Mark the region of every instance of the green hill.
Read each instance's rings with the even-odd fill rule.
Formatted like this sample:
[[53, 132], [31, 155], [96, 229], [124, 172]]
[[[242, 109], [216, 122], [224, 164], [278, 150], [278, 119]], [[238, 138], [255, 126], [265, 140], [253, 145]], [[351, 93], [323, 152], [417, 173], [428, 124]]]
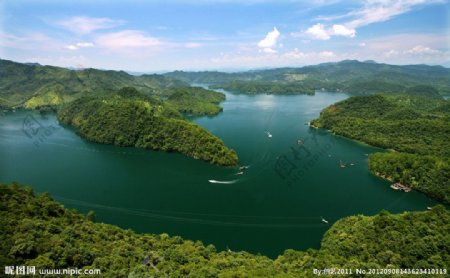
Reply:
[[211, 116], [215, 115], [221, 112], [224, 109], [217, 104], [225, 100], [225, 95], [221, 93], [209, 90], [199, 87], [181, 87], [179, 88], [173, 88], [167, 90], [169, 94], [166, 102], [172, 106], [180, 112], [184, 114], [198, 116], [204, 115]]
[[190, 157], [203, 160], [213, 164], [228, 166], [237, 164], [238, 159], [236, 153], [232, 150], [228, 149], [222, 141], [203, 128], [182, 118], [180, 113], [170, 104], [152, 97], [143, 95], [132, 88], [123, 88], [119, 93], [108, 96], [82, 97], [58, 109], [57, 118], [61, 123], [73, 126], [80, 135], [88, 140], [99, 143], [138, 147], [148, 149], [182, 153]]
[[122, 71], [110, 71], [94, 69], [74, 70], [50, 66], [44, 66], [37, 64], [24, 64], [0, 59], [0, 107], [8, 108], [13, 107], [35, 108], [42, 106], [54, 106], [69, 102], [83, 96], [101, 95], [129, 86], [134, 87], [143, 93], [156, 95], [160, 94], [162, 90], [182, 86], [187, 86], [187, 84], [169, 77], [158, 75], [148, 75], [134, 76]]
[[369, 156], [369, 167], [371, 171], [394, 182], [400, 182], [424, 193], [445, 203], [450, 204], [450, 143], [449, 139], [450, 131], [449, 121], [450, 117], [448, 101], [440, 99], [425, 97], [395, 95], [391, 96], [373, 95], [375, 96], [353, 97], [330, 106], [321, 112], [320, 118], [311, 122], [313, 126], [327, 129], [336, 134], [362, 141], [375, 146], [396, 151], [389, 153], [379, 153]]
[[274, 260], [261, 255], [255, 255], [242, 251], [217, 251], [213, 245], [204, 246], [200, 241], [185, 240], [177, 236], [146, 234], [140, 234], [111, 225], [95, 222], [95, 213], [91, 212], [84, 216], [57, 203], [46, 192], [36, 197], [31, 189], [14, 184], [8, 186], [0, 183], [0, 265], [35, 266], [37, 270], [53, 268], [62, 269], [69, 268], [100, 269], [102, 277], [302, 277], [318, 277], [314, 273], [314, 269], [324, 270], [334, 268], [347, 269], [356, 277], [355, 272], [356, 268], [365, 270], [374, 269], [418, 269], [443, 269], [448, 271], [450, 264], [450, 212], [442, 206], [437, 206], [427, 212], [407, 212], [400, 214], [390, 214], [384, 211], [374, 216], [352, 216], [344, 218], [335, 223], [324, 235], [320, 249], [303, 251], [287, 250]]

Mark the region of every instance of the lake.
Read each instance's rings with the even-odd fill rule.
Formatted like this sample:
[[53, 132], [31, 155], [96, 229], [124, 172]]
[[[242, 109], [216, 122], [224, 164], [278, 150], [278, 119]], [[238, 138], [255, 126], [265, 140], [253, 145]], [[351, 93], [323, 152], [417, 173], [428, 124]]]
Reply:
[[[322, 235], [339, 218], [356, 214], [373, 215], [384, 209], [394, 213], [406, 211], [422, 210], [437, 203], [418, 192], [406, 193], [392, 190], [388, 182], [368, 173], [367, 155], [381, 150], [319, 130], [309, 128], [306, 123], [319, 115], [320, 110], [349, 96], [343, 93], [318, 92], [313, 96], [238, 95], [227, 93], [227, 100], [221, 104], [225, 110], [218, 116], [192, 119], [209, 130], [237, 152], [241, 165], [249, 166], [239, 176], [237, 167], [219, 167], [178, 154], [102, 145], [88, 142], [80, 138], [69, 128], [61, 127], [54, 116], [25, 111], [12, 112], [0, 117], [0, 181], [7, 183], [15, 181], [32, 186], [36, 192], [48, 192], [67, 207], [84, 212], [95, 210], [98, 221], [113, 224], [139, 232], [164, 233], [215, 245], [220, 251], [229, 248], [234, 251], [243, 250], [275, 257], [287, 249], [305, 250], [309, 248], [319, 248]], [[212, 183], [208, 180], [215, 180], [225, 183]]]

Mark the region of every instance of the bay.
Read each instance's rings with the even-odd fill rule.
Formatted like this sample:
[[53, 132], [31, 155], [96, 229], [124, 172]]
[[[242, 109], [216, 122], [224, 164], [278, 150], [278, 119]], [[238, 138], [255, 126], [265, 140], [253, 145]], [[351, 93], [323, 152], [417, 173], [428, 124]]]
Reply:
[[287, 249], [303, 250], [320, 247], [320, 241], [324, 233], [334, 222], [343, 217], [358, 214], [373, 215], [384, 209], [394, 213], [424, 209], [437, 203], [418, 192], [403, 193], [390, 189], [388, 182], [372, 175], [368, 170], [367, 155], [382, 150], [319, 130], [309, 128], [306, 123], [319, 115], [320, 110], [331, 104], [349, 97], [343, 93], [318, 92], [313, 96], [234, 95], [226, 92], [227, 100], [221, 104], [225, 110], [217, 116], [196, 118], [192, 120], [209, 130], [237, 152], [242, 166], [249, 166], [241, 172], [237, 167], [219, 167], [178, 154], [96, 144], [82, 139], [72, 129], [60, 126], [53, 114], [41, 115], [37, 112], [19, 111], [0, 117], [0, 181], [4, 183], [15, 181], [32, 186], [36, 192], [48, 192], [67, 207], [84, 212], [95, 210], [98, 221], [113, 224], [139, 232], [164, 233], [215, 245], [219, 250], [247, 251], [275, 257]]

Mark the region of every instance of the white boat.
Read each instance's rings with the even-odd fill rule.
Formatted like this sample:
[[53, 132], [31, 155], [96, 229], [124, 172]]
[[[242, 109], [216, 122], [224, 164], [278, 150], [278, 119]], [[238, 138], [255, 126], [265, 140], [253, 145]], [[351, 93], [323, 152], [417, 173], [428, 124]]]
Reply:
[[272, 134], [268, 131], [266, 131], [267, 136], [270, 138], [272, 138]]
[[237, 180], [226, 181], [212, 180], [208, 180], [208, 182], [218, 184], [234, 184]]
[[237, 173], [235, 174], [237, 175], [241, 175], [245, 173], [242, 171]]
[[322, 217], [321, 218], [322, 222], [329, 224], [327, 223], [329, 222]]

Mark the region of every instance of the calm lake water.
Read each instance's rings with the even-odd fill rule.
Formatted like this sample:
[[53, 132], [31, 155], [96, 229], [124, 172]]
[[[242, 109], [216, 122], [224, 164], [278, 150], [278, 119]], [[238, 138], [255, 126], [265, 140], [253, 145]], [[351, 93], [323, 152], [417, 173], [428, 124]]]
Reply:
[[[84, 212], [95, 210], [98, 221], [114, 224], [140, 232], [165, 233], [214, 245], [219, 249], [243, 250], [275, 257], [288, 248], [302, 250], [319, 247], [324, 232], [341, 217], [357, 214], [373, 215], [383, 209], [393, 212], [424, 210], [436, 202], [417, 192], [405, 193], [391, 190], [388, 182], [369, 174], [366, 155], [380, 150], [323, 131], [309, 128], [305, 123], [318, 116], [321, 109], [346, 98], [347, 94], [319, 92], [314, 96], [277, 96], [265, 95], [251, 96], [227, 94], [223, 113], [215, 117], [193, 119], [199, 124], [211, 131], [237, 152], [241, 164], [250, 166], [239, 176], [237, 168], [218, 167], [177, 154], [95, 144], [81, 139], [70, 129], [59, 126], [54, 115], [42, 116], [38, 113], [23, 111], [8, 114], [0, 118], [0, 181], [7, 183], [15, 181], [32, 186], [36, 192], [48, 192], [67, 207]], [[209, 183], [210, 179], [227, 183]], [[330, 223], [323, 222], [322, 217]]]

